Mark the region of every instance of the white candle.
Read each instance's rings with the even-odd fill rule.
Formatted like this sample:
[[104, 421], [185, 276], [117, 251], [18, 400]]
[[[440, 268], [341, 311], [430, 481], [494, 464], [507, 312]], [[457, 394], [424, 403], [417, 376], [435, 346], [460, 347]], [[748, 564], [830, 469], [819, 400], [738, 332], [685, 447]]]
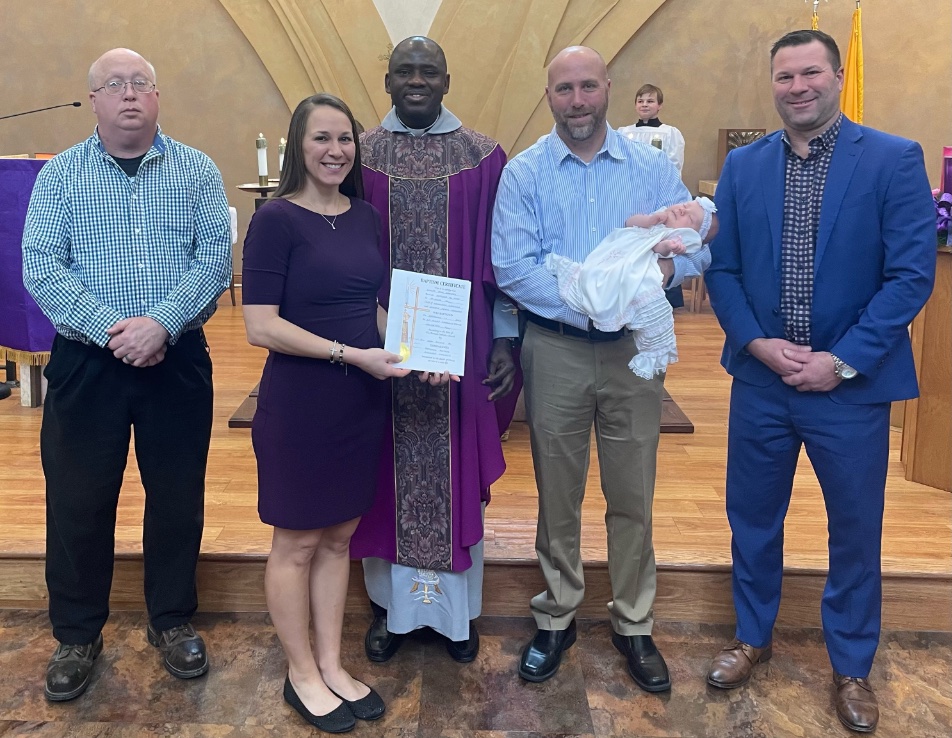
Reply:
[[286, 148], [286, 140], [282, 137], [279, 142], [278, 150], [278, 154], [279, 174], [283, 171], [283, 166]]
[[256, 142], [258, 169], [259, 178], [263, 178], [267, 179], [268, 174], [267, 153], [267, 142], [262, 133], [260, 132]]

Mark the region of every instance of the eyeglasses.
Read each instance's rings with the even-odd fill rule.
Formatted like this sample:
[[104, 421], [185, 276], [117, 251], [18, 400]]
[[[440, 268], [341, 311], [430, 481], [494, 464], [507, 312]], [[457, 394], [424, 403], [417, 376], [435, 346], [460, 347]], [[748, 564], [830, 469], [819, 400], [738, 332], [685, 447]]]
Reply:
[[136, 79], [129, 81], [112, 80], [106, 83], [101, 87], [92, 91], [94, 92], [103, 91], [108, 95], [119, 95], [123, 93], [127, 85], [131, 85], [136, 94], [147, 94], [152, 92], [156, 86], [154, 82], [146, 79]]

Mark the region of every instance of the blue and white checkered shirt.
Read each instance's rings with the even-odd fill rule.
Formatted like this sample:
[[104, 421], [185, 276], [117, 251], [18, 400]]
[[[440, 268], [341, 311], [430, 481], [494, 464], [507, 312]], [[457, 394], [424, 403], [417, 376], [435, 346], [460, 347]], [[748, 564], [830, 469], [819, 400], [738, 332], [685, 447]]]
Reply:
[[97, 133], [53, 158], [39, 172], [28, 209], [23, 238], [24, 285], [63, 337], [104, 347], [110, 338], [105, 331], [121, 319], [148, 315], [167, 329], [174, 344], [182, 333], [201, 327], [215, 311], [217, 298], [230, 284], [232, 263], [229, 213], [220, 171], [206, 154], [171, 139], [158, 131], [135, 176], [129, 178], [104, 148]]
[[[589, 327], [589, 316], [571, 309], [559, 297], [557, 278], [542, 265], [547, 254], [551, 252], [581, 263], [613, 229], [623, 227], [626, 219], [634, 213], [646, 213], [692, 199], [676, 168], [659, 149], [627, 139], [608, 126], [604, 144], [589, 164], [576, 157], [554, 130], [510, 161], [503, 172], [495, 201], [492, 241], [492, 258], [498, 286], [522, 307], [536, 314], [584, 329]], [[711, 261], [707, 246], [693, 255], [675, 257], [675, 273], [670, 286], [678, 285], [684, 278], [701, 274]]]

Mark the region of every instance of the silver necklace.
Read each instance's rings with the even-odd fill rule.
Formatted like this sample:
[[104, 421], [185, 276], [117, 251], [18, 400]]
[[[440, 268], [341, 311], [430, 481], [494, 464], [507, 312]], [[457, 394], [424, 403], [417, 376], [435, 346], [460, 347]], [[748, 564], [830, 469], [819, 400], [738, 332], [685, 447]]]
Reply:
[[337, 230], [335, 224], [337, 219], [341, 213], [339, 212], [335, 214], [330, 218], [320, 212], [315, 208], [314, 211], [324, 219], [333, 230]]

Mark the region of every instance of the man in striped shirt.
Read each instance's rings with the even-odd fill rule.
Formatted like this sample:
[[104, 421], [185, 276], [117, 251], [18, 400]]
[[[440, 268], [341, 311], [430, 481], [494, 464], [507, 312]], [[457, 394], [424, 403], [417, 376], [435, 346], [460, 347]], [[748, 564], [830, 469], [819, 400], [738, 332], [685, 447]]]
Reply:
[[[556, 277], [543, 266], [549, 252], [580, 262], [615, 228], [621, 228], [632, 213], [647, 213], [691, 198], [676, 168], [661, 150], [624, 138], [606, 123], [610, 84], [605, 63], [596, 50], [573, 46], [559, 53], [549, 66], [546, 94], [556, 124], [552, 132], [513, 159], [503, 171], [494, 211], [492, 253], [498, 286], [518, 303], [526, 322], [522, 356], [527, 414], [540, 501], [536, 547], [547, 588], [530, 603], [539, 630], [522, 654], [518, 672], [527, 681], [542, 682], [556, 673], [563, 652], [575, 642], [575, 614], [585, 596], [580, 551], [580, 516], [589, 460], [591, 428], [595, 423], [603, 491], [608, 502], [607, 522], [612, 601], [608, 605], [614, 630], [613, 643], [625, 655], [632, 678], [646, 692], [670, 690], [669, 672], [651, 637], [655, 588], [655, 562], [651, 535], [652, 505], [664, 378], [640, 379], [628, 369], [630, 341], [621, 339], [627, 331], [605, 333], [594, 329], [588, 316], [571, 309], [560, 299]], [[695, 255], [659, 261], [669, 285], [702, 272], [710, 257], [706, 247]]]
[[198, 677], [209, 669], [205, 645], [188, 622], [197, 608], [195, 573], [203, 526], [204, 481], [212, 418], [212, 368], [201, 325], [210, 317], [231, 276], [230, 221], [221, 175], [207, 155], [166, 137], [157, 126], [158, 96], [154, 67], [129, 49], [113, 49], [89, 68], [89, 97], [99, 125], [91, 137], [52, 159], [39, 173], [28, 209], [23, 240], [24, 284], [58, 332], [45, 373], [49, 384], [41, 432], [41, 457], [46, 478], [47, 530], [46, 570], [53, 635], [59, 643], [47, 667], [45, 695], [51, 701], [69, 701], [86, 691], [94, 661], [103, 648], [102, 628], [107, 619], [113, 567], [116, 509], [129, 449], [130, 429], [135, 429], [136, 457], [146, 495], [143, 535], [144, 572], [149, 642], [160, 650], [165, 668], [177, 678]]

